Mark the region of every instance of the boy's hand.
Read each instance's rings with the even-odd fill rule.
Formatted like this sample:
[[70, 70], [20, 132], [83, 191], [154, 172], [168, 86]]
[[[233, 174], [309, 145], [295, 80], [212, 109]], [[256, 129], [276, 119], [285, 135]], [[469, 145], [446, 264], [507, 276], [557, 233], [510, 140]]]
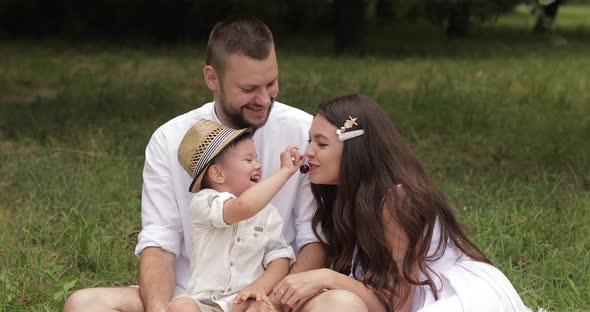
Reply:
[[305, 156], [300, 153], [298, 147], [294, 145], [290, 145], [280, 154], [281, 162], [281, 168], [288, 168], [292, 174], [304, 163]]
[[251, 285], [238, 293], [234, 301], [234, 305], [238, 305], [251, 298], [262, 304], [267, 307], [269, 311], [274, 311], [272, 303], [265, 293], [264, 289], [256, 287]]
[[233, 312], [285, 312], [287, 311], [280, 309], [282, 310], [273, 309], [273, 307], [268, 307], [266, 303], [260, 302], [253, 299], [247, 299], [249, 300], [243, 302], [240, 304], [233, 304], [232, 309]]

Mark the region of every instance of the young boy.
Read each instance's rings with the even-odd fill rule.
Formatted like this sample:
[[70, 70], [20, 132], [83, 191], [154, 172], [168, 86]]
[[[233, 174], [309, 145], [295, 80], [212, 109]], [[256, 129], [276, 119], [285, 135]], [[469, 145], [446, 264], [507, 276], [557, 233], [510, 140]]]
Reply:
[[173, 299], [169, 304], [169, 311], [227, 311], [246, 310], [249, 297], [271, 305], [267, 295], [280, 280], [288, 274], [290, 264], [295, 260], [294, 251], [282, 236], [282, 220], [276, 208], [269, 204], [271, 200], [303, 162], [304, 157], [299, 152], [297, 147], [290, 145], [280, 156], [281, 168], [265, 180], [261, 181], [261, 168], [252, 139], [253, 129], [236, 130], [208, 120], [200, 120], [188, 130], [179, 147], [178, 156], [181, 165], [193, 179], [188, 191], [196, 193], [189, 207], [192, 221], [192, 230], [191, 276], [186, 294]]

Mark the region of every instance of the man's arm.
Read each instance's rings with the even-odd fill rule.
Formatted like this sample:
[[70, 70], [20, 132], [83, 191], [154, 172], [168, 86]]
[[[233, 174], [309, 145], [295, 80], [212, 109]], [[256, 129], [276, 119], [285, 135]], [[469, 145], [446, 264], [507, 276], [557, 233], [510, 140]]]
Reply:
[[157, 247], [147, 247], [141, 252], [139, 270], [139, 291], [144, 307], [144, 311], [148, 312], [157, 311], [166, 311], [167, 304], [173, 296], [176, 283], [175, 280], [175, 271], [176, 257], [174, 254]]
[[181, 251], [182, 231], [183, 227], [180, 214], [177, 205], [177, 199], [174, 191], [172, 175], [173, 170], [170, 165], [167, 140], [161, 127], [152, 136], [146, 148], [143, 175], [143, 183], [141, 204], [142, 230], [138, 236], [138, 241], [135, 251], [140, 260], [138, 278], [140, 287], [139, 292], [145, 311], [160, 311], [165, 310], [168, 303], [173, 295], [176, 284], [176, 257]]
[[314, 243], [310, 243], [306, 245], [300, 250], [298, 255], [297, 260], [292, 266], [289, 272], [291, 274], [312, 270], [326, 267], [326, 256], [324, 248], [321, 243], [316, 242]]
[[[296, 235], [296, 244], [299, 249], [296, 262], [290, 269], [290, 274], [316, 269], [324, 268], [327, 264], [327, 257], [323, 246], [319, 241], [312, 229], [312, 221], [316, 206], [315, 200], [311, 191], [311, 184], [307, 175], [302, 175], [297, 191], [294, 204], [292, 210], [294, 220]], [[319, 235], [323, 235], [319, 226]]]

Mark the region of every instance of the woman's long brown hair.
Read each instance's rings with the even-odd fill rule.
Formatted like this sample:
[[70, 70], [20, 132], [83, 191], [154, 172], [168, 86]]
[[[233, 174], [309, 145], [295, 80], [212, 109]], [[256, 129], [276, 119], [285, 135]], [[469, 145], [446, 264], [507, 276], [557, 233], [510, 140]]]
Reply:
[[[315, 233], [325, 245], [330, 260], [334, 270], [347, 274], [361, 268], [364, 273], [363, 283], [372, 289], [389, 312], [408, 299], [410, 285], [429, 285], [437, 299], [437, 291], [426, 262], [441, 257], [448, 243], [452, 243], [473, 260], [491, 263], [484, 255], [468, 238], [445, 197], [432, 182], [412, 151], [405, 143], [387, 113], [368, 97], [359, 94], [332, 98], [320, 104], [316, 113], [322, 116], [339, 129], [350, 116], [355, 117], [358, 125], [348, 130], [364, 129], [365, 135], [344, 141], [339, 185], [311, 185], [317, 205], [312, 224]], [[385, 211], [391, 215], [409, 240], [401, 272], [392, 256], [392, 249], [385, 238], [384, 215]], [[427, 258], [437, 217], [440, 225], [440, 242], [433, 257]], [[428, 278], [421, 282], [411, 275], [416, 266]], [[325, 240], [315, 231], [319, 225], [322, 229]], [[395, 237], [388, 241], [398, 241]]]

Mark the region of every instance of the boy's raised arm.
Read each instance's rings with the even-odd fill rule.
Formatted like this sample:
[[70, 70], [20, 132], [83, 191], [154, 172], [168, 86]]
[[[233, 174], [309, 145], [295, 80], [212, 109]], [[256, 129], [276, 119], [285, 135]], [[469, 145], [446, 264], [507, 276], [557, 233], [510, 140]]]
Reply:
[[303, 164], [304, 156], [300, 154], [298, 148], [293, 145], [289, 145], [285, 151], [281, 153], [281, 168], [269, 177], [246, 190], [239, 196], [233, 199], [227, 200], [224, 205], [223, 214], [223, 219], [226, 224], [230, 224], [248, 219], [252, 217], [267, 205], [283, 186], [286, 182], [297, 170], [299, 166]]

